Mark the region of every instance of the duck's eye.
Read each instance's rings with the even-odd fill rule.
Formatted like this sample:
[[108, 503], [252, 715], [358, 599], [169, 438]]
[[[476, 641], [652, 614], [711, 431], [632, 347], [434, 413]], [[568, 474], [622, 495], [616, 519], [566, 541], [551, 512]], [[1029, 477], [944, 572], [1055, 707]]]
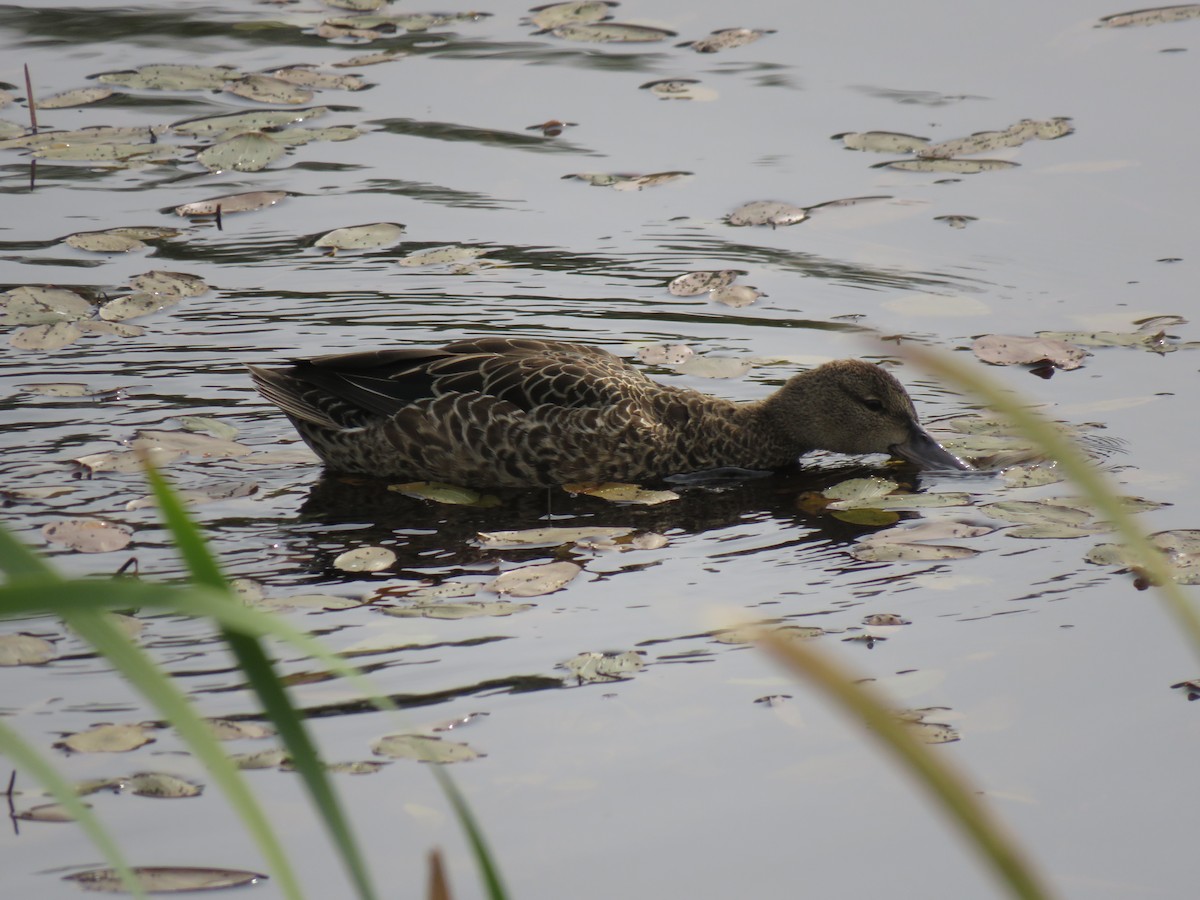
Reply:
[[869, 410], [876, 413], [884, 411], [884, 404], [879, 398], [873, 397], [862, 398], [863, 405]]

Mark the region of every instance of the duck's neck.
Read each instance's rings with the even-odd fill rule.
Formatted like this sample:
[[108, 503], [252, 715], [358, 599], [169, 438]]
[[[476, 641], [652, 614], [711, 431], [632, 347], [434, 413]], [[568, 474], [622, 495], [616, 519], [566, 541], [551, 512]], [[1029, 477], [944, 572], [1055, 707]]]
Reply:
[[781, 468], [793, 462], [798, 455], [794, 443], [781, 434], [767, 408], [767, 401], [760, 400], [737, 403], [721, 400], [713, 405], [691, 431], [692, 442], [689, 462], [694, 469], [729, 466], [751, 469], [770, 470]]

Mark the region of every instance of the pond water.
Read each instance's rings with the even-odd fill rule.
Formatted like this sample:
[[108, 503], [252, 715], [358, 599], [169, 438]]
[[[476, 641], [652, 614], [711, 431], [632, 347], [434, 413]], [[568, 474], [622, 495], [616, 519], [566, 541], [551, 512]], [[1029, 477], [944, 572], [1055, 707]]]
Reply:
[[[0, 118], [27, 126], [23, 63], [39, 96], [100, 84], [89, 76], [158, 63], [231, 66], [249, 73], [400, 49], [392, 61], [323, 71], [360, 74], [364, 90], [318, 89], [312, 100], [273, 106], [220, 91], [125, 88], [97, 104], [38, 111], [42, 130], [104, 125], [150, 127], [243, 110], [329, 108], [300, 127], [357, 127], [355, 139], [298, 145], [258, 172], [210, 172], [190, 154], [212, 142], [163, 129], [155, 148], [177, 147], [183, 158], [134, 165], [42, 158], [0, 142], [0, 290], [31, 284], [75, 289], [97, 305], [151, 269], [197, 275], [210, 289], [137, 320], [138, 335], [86, 334], [64, 347], [0, 352], [0, 475], [5, 524], [71, 574], [111, 574], [133, 555], [144, 578], [175, 579], [181, 571], [151, 508], [126, 506], [147, 492], [138, 472], [81, 474], [73, 459], [122, 449], [139, 429], [180, 430], [179, 416], [208, 416], [232, 427], [251, 455], [181, 456], [166, 466], [180, 488], [232, 493], [194, 508], [229, 574], [257, 582], [268, 597], [325, 593], [373, 602], [348, 610], [280, 612], [339, 650], [362, 649], [378, 689], [399, 699], [414, 726], [469, 719], [454, 735], [485, 756], [450, 768], [490, 837], [514, 897], [657, 896], [992, 897], [1000, 891], [923, 797], [855, 726], [753, 648], [713, 638], [730, 622], [765, 619], [826, 630], [814, 643], [962, 737], [935, 749], [965, 770], [1065, 898], [1192, 897], [1196, 712], [1171, 685], [1195, 676], [1195, 660], [1154, 595], [1084, 555], [1108, 537], [1018, 538], [983, 505], [1067, 495], [1064, 484], [1016, 488], [997, 475], [941, 476], [835, 459], [783, 477], [674, 485], [679, 501], [633, 507], [555, 491], [507, 495], [493, 508], [447, 506], [321, 475], [283, 416], [252, 390], [244, 364], [485, 334], [583, 340], [631, 357], [645, 344], [687, 343], [699, 354], [756, 362], [741, 378], [711, 379], [653, 366], [655, 378], [737, 399], [759, 398], [800, 368], [843, 355], [888, 362], [940, 438], [978, 405], [904, 361], [896, 342], [916, 341], [969, 358], [972, 339], [990, 333], [1134, 331], [1148, 316], [1191, 316], [1196, 297], [1191, 146], [1200, 20], [1127, 29], [1095, 27], [1122, 8], [1095, 2], [777, 4], [627, 0], [613, 18], [678, 33], [656, 43], [592, 43], [537, 32], [518, 2], [477, 4], [483, 15], [365, 40], [318, 35], [320, 21], [345, 13], [315, 3], [185, 2], [139, 5], [42, 1], [0, 8], [0, 82], [13, 97]], [[1195, 326], [1171, 319], [1156, 354], [1138, 346], [1095, 347], [1082, 368], [1039, 380], [1022, 365], [987, 371], [1074, 428], [1127, 493], [1164, 505], [1143, 515], [1149, 531], [1197, 528]], [[443, 847], [457, 897], [480, 895], [466, 846], [427, 769], [399, 759], [374, 774], [336, 776], [376, 875], [390, 896], [420, 890], [426, 851]], [[40, 748], [96, 724], [154, 718], [107, 666], [53, 619], [4, 623], [54, 641], [55, 661], [0, 671], [5, 721]], [[967, 491], [970, 507], [905, 511], [915, 521], [971, 521], [997, 530], [965, 540], [970, 559], [865, 562], [856, 541], [873, 530], [800, 503], [801, 495], [865, 474], [887, 475], [922, 492]], [[89, 798], [137, 864], [262, 868], [262, 861], [214, 789], [198, 799]], [[449, 620], [382, 616], [415, 581], [482, 586], [502, 570], [559, 558], [582, 565], [580, 577], [516, 615]], [[254, 717], [256, 707], [205, 623], [147, 613], [139, 640], [211, 716]], [[852, 152], [831, 135], [884, 130], [943, 140], [1068, 116], [1074, 132], [967, 156], [1020, 164], [970, 175], [872, 167], [912, 153]], [[0, 838], [0, 880], [5, 896], [75, 897], [62, 874], [96, 864], [98, 854], [73, 825], [22, 822]], [[312, 679], [294, 691], [328, 760], [363, 760], [395, 725], [337, 682]], [[248, 772], [296, 857], [311, 897], [349, 895], [293, 774]], [[662, 547], [504, 549], [479, 546], [477, 533], [545, 526], [621, 526], [666, 537]], [[204, 771], [166, 731], [130, 754], [81, 753], [56, 759], [71, 779], [165, 771], [203, 783]], [[672, 277], [705, 269], [736, 269], [765, 296], [738, 308], [666, 291]], [[44, 540], [43, 525], [82, 516], [132, 528], [128, 548], [86, 555]], [[733, 228], [723, 218], [748, 200], [777, 200], [807, 208], [853, 196], [884, 199], [817, 210], [800, 225]], [[69, 233], [161, 225], [180, 232], [124, 253], [92, 253], [61, 242]], [[638, 651], [645, 667], [622, 680], [583, 684], [560, 665], [580, 653]], [[332, 229], [377, 222], [406, 225], [396, 245], [328, 254], [312, 241]], [[287, 191], [279, 204], [214, 220], [176, 217], [180, 204], [250, 191]], [[332, 565], [340, 552], [381, 544], [399, 557], [385, 572], [351, 576]], [[774, 30], [752, 43], [708, 54], [675, 45], [730, 26]], [[690, 173], [659, 185], [592, 186], [572, 173]], [[695, 78], [715, 99], [658, 99], [646, 83]], [[476, 261], [413, 266], [410, 253], [448, 246], [483, 251]], [[27, 385], [82, 383], [90, 397], [51, 396]], [[528, 127], [554, 119], [574, 123], [556, 137]], [[312, 674], [314, 665], [283, 652], [285, 671]], [[34, 785], [22, 774], [16, 807], [33, 805]], [[864, 625], [876, 614], [899, 614], [907, 626]], [[230, 752], [257, 751], [271, 742], [242, 740]]]

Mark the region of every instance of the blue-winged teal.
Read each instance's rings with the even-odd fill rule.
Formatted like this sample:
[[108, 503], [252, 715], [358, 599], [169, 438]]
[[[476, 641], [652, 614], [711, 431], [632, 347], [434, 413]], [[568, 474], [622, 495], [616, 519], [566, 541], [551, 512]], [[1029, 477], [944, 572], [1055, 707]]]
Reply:
[[721, 467], [767, 470], [785, 467], [808, 450], [823, 449], [851, 454], [890, 453], [926, 468], [968, 468], [924, 432], [905, 388], [882, 367], [860, 360], [837, 360], [796, 375], [765, 400], [739, 403], [656, 382], [606, 350], [576, 344], [526, 339], [487, 338], [454, 342], [440, 348], [398, 348], [296, 361], [287, 368], [249, 368], [258, 391], [287, 414], [304, 439], [331, 470], [410, 480], [433, 480], [477, 487], [527, 487], [586, 481], [642, 482], [670, 475]]

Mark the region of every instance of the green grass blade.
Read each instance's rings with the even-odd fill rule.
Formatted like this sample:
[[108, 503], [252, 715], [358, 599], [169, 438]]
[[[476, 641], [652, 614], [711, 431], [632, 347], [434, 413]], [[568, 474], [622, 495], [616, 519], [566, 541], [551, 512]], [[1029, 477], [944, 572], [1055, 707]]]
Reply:
[[367, 869], [340, 803], [300, 715], [290, 701], [273, 667], [256, 639], [225, 631], [226, 642], [238, 661], [239, 667], [258, 697], [268, 717], [276, 727], [296, 770], [301, 776], [308, 790], [312, 802], [317, 809], [361, 898], [372, 900], [376, 897]]
[[834, 663], [825, 654], [764, 632], [760, 641], [770, 653], [794, 672], [816, 686], [844, 710], [853, 714], [914, 776], [915, 780], [957, 824], [1014, 897], [1024, 900], [1047, 900], [1054, 896], [1034, 869], [1032, 861], [1022, 853], [979, 798], [977, 792], [947, 759], [937, 756], [925, 745], [915, 739], [874, 690]]
[[173, 537], [175, 546], [183, 559], [194, 582], [198, 585], [222, 589], [228, 585], [216, 559], [209, 550], [205, 539], [178, 496], [150, 460], [149, 455], [144, 455], [142, 460], [149, 483], [165, 525]]
[[34, 551], [23, 544], [5, 528], [0, 527], [0, 568], [11, 581], [59, 581], [58, 573]]
[[1124, 508], [1119, 494], [1100, 471], [1055, 424], [1030, 408], [992, 379], [946, 354], [914, 345], [906, 345], [904, 352], [920, 366], [983, 401], [993, 410], [1007, 417], [1024, 436], [1035, 442], [1046, 455], [1057, 463], [1063, 473], [1113, 526], [1117, 534], [1138, 559], [1141, 566], [1158, 588], [1178, 623], [1188, 636], [1194, 652], [1200, 657], [1200, 613], [1174, 578], [1174, 574], [1161, 551], [1153, 546], [1133, 515]]
[[248, 787], [240, 771], [231, 763], [208, 725], [198, 714], [187, 698], [161, 670], [109, 620], [96, 611], [71, 610], [64, 617], [66, 623], [101, 653], [172, 725], [189, 748], [201, 761], [247, 827], [274, 876], [278, 879], [280, 892], [291, 900], [303, 900], [299, 882], [267, 817]]
[[38, 750], [24, 740], [0, 720], [0, 752], [19, 769], [23, 770], [54, 795], [55, 799], [65, 807], [118, 874], [126, 890], [138, 898], [146, 898], [141, 885], [113, 839], [94, 813], [79, 799], [74, 788]]

